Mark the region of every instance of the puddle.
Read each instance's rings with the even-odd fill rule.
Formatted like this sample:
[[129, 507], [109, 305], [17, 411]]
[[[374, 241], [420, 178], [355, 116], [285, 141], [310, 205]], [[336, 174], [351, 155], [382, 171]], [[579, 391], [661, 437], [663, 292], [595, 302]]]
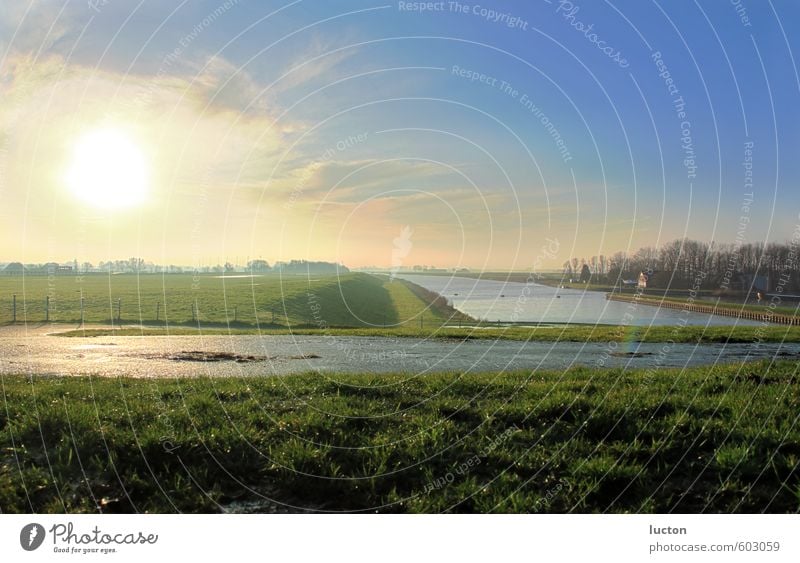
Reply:
[[169, 353], [147, 354], [137, 356], [157, 360], [169, 360], [179, 362], [228, 362], [245, 363], [273, 361], [283, 359], [300, 360], [317, 359], [322, 357], [317, 354], [300, 354], [283, 357], [275, 355], [270, 356], [266, 355], [261, 355], [239, 354], [228, 352], [200, 351], [195, 350], [191, 351], [183, 351], [175, 353]]

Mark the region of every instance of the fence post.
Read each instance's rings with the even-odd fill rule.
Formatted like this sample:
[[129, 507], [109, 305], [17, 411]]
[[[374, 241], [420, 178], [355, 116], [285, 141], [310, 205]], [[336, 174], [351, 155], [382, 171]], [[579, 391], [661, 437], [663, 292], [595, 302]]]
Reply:
[[80, 301], [80, 324], [83, 325], [84, 323], [84, 299], [82, 295], [81, 294]]
[[118, 298], [117, 307], [117, 321], [119, 322], [121, 319], [121, 298]]
[[12, 311], [13, 311], [12, 315], [12, 322], [16, 323], [17, 318], [16, 317], [16, 294], [13, 294], [12, 304], [13, 302]]
[[157, 301], [156, 306], [156, 319], [157, 323], [159, 321], [160, 307], [160, 302]]
[[194, 300], [193, 304], [192, 305], [192, 317], [193, 323], [197, 321], [198, 314], [197, 309], [197, 300]]
[[421, 314], [420, 317], [420, 329], [424, 328], [423, 327], [423, 322], [424, 314]]
[[238, 316], [238, 306], [235, 306], [234, 309], [234, 322], [237, 322]]
[[45, 311], [45, 322], [49, 322], [49, 307], [50, 299], [49, 295], [46, 296]]

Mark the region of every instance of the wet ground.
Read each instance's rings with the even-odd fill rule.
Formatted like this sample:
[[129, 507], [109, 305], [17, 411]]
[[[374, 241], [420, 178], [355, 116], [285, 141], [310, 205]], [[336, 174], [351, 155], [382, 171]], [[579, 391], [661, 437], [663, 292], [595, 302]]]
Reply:
[[328, 373], [363, 372], [385, 373], [390, 372], [423, 373], [437, 371], [492, 371], [516, 369], [563, 369], [575, 365], [636, 368], [692, 366], [722, 362], [740, 362], [759, 358], [800, 359], [800, 344], [706, 344], [531, 342], [474, 340], [468, 341], [437, 339], [311, 336], [173, 336], [64, 338], [50, 334], [75, 327], [18, 327], [0, 327], [0, 373], [153, 377], [250, 375], [265, 376], [315, 371]]

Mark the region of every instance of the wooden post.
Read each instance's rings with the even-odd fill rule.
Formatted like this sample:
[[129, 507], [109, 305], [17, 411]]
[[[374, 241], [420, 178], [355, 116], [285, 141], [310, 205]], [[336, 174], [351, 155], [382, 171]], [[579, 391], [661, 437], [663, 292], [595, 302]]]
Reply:
[[117, 307], [117, 321], [119, 322], [121, 319], [121, 298], [118, 298]]
[[275, 325], [275, 314], [273, 309], [271, 312], [272, 317], [271, 320], [271, 324]]
[[197, 321], [197, 301], [195, 300], [192, 304], [192, 321], [195, 322]]
[[49, 322], [49, 305], [50, 299], [49, 294], [47, 297], [46, 295], [45, 310], [45, 322]]
[[157, 322], [159, 321], [160, 311], [160, 302], [157, 301], [156, 306], [156, 317], [155, 317]]
[[12, 314], [12, 322], [16, 323], [17, 318], [16, 317], [16, 294], [13, 294], [12, 303], [13, 303], [12, 308], [13, 313]]
[[238, 316], [238, 306], [235, 306], [234, 309], [234, 322], [237, 322]]
[[420, 317], [420, 329], [424, 328], [423, 327], [423, 322], [424, 314], [421, 314]]
[[82, 295], [80, 298], [80, 324], [83, 325], [84, 323], [84, 299]]

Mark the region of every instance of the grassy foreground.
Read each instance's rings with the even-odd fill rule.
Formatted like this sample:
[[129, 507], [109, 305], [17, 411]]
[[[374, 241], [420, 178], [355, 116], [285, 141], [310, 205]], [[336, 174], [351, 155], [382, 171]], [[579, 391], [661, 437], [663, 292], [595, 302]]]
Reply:
[[268, 512], [288, 510], [434, 512], [628, 512], [797, 512], [800, 508], [800, 450], [798, 362], [763, 363], [651, 372], [617, 370], [421, 376], [349, 375], [326, 381], [318, 375], [280, 377], [172, 380], [2, 377], [4, 407], [0, 413], [0, 508], [4, 512], [155, 512], [245, 510]]
[[88, 327], [60, 332], [56, 336], [71, 337], [125, 336], [159, 336], [236, 335], [283, 335], [287, 334], [306, 335], [406, 337], [470, 340], [477, 339], [501, 339], [522, 341], [575, 342], [653, 342], [706, 343], [800, 342], [800, 326], [718, 326], [708, 327], [688, 325], [684, 327], [661, 326], [643, 327], [636, 326], [580, 325], [544, 325], [532, 328], [513, 326], [481, 326], [465, 325], [461, 328], [450, 326], [427, 328], [329, 328], [323, 329], [306, 326], [287, 328], [264, 328], [172, 327], [168, 330], [150, 327], [98, 328]]

